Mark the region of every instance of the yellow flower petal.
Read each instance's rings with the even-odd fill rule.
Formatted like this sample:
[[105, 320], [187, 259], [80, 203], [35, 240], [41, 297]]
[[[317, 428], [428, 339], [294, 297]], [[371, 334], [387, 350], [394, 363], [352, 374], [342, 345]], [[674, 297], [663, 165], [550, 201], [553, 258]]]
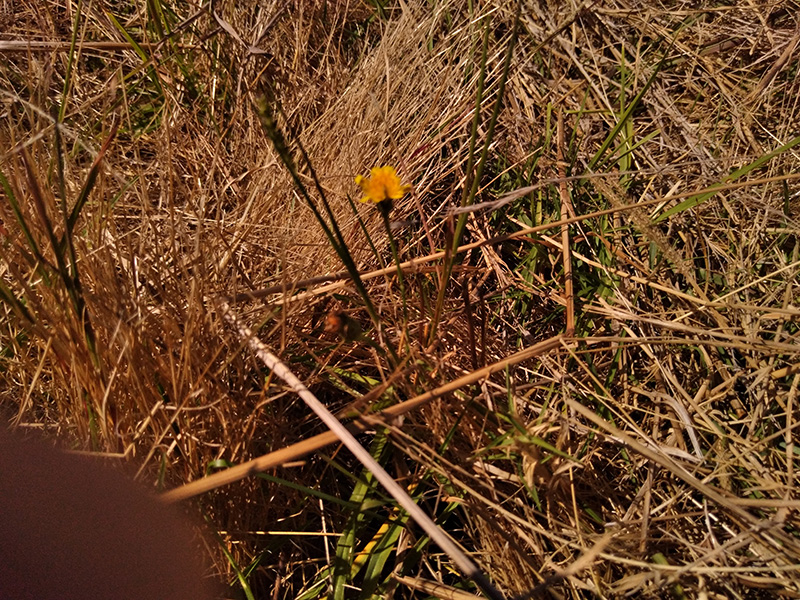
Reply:
[[396, 200], [401, 198], [411, 189], [411, 185], [402, 185], [393, 166], [385, 166], [381, 167], [372, 167], [369, 178], [365, 178], [359, 175], [355, 178], [355, 182], [360, 186], [364, 195], [361, 201], [366, 202], [380, 203], [388, 199]]

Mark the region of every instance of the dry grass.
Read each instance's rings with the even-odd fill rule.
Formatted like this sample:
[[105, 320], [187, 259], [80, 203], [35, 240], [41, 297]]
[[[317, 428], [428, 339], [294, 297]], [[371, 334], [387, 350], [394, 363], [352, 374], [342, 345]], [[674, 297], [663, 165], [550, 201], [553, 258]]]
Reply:
[[[332, 410], [351, 415], [413, 399], [402, 420], [374, 419], [362, 440], [511, 597], [535, 589], [544, 597], [670, 597], [748, 598], [800, 596], [800, 546], [794, 434], [798, 420], [798, 180], [800, 5], [792, 0], [719, 6], [713, 3], [525, 3], [503, 103], [476, 202], [487, 203], [467, 218], [465, 245], [448, 285], [441, 323], [432, 325], [444, 247], [452, 244], [453, 210], [462, 197], [481, 58], [482, 23], [491, 18], [478, 149], [485, 139], [515, 14], [509, 3], [426, 2], [409, 0], [379, 9], [364, 2], [300, 0], [293, 3], [208, 4], [116, 3], [24, 2], [0, 14], [0, 171], [8, 183], [0, 203], [0, 366], [2, 413], [13, 427], [41, 429], [70, 447], [114, 457], [150, 486], [175, 489], [221, 468], [281, 450], [264, 479], [234, 477], [196, 497], [191, 508], [206, 519], [216, 578], [233, 583], [230, 593], [275, 598], [324, 597], [335, 582], [334, 597], [380, 596], [457, 598], [472, 590], [411, 523], [385, 536], [387, 568], [374, 548], [358, 556], [382, 524], [401, 517], [350, 457], [332, 445], [303, 443], [324, 430], [292, 394], [260, 366], [217, 313], [209, 299], [277, 286], [278, 292], [236, 304], [236, 311]], [[317, 286], [292, 297], [294, 282], [343, 269], [262, 128], [253, 101], [261, 81], [273, 86], [286, 114], [280, 125], [305, 147], [355, 260], [366, 280], [386, 334], [379, 340], [349, 279]], [[373, 252], [347, 198], [359, 194], [352, 177], [378, 164], [394, 164], [415, 190], [394, 208], [401, 259], [416, 261], [406, 269], [407, 323], [382, 221], [370, 206], [357, 209], [378, 255]], [[377, 343], [344, 343], [324, 331], [326, 316], [340, 309], [356, 320]], [[69, 236], [60, 203], [62, 185], [69, 213], [84, 187], [90, 194]], [[65, 91], [59, 143], [53, 123]], [[401, 365], [393, 369], [385, 346], [397, 349]], [[540, 351], [514, 354], [546, 339]], [[574, 296], [563, 279], [571, 271]], [[99, 155], [96, 181], [88, 178]]]

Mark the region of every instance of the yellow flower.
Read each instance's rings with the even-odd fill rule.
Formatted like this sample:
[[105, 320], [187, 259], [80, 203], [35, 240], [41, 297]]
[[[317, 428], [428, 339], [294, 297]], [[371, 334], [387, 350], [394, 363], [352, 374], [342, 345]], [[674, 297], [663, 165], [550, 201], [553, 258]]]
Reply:
[[355, 178], [355, 182], [360, 186], [364, 195], [361, 201], [366, 202], [380, 203], [386, 200], [396, 200], [401, 198], [411, 189], [411, 185], [402, 185], [394, 167], [390, 166], [376, 167], [371, 169], [370, 178], [365, 178], [359, 175]]

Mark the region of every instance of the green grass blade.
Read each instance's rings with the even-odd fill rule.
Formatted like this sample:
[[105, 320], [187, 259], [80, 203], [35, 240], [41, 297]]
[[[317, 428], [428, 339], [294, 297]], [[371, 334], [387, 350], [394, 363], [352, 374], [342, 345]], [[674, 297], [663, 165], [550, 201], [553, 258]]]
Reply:
[[408, 517], [404, 516], [403, 518], [390, 524], [388, 530], [382, 535], [380, 539], [371, 550], [367, 565], [364, 570], [364, 577], [362, 585], [362, 591], [360, 595], [360, 600], [370, 600], [381, 581], [381, 575], [384, 569], [386, 563], [392, 553], [396, 550], [395, 545], [400, 536]]
[[63, 253], [59, 251], [60, 247], [56, 239], [52, 224], [48, 215], [43, 195], [30, 157], [24, 149], [21, 153], [22, 162], [27, 176], [30, 195], [34, 208], [40, 223], [54, 252], [56, 259], [57, 270], [67, 287], [68, 291], [72, 291], [70, 285]]
[[[54, 126], [54, 143], [57, 167], [59, 202], [62, 217], [65, 227], [65, 231], [69, 232], [67, 212], [66, 185], [64, 174], [64, 158], [62, 148], [59, 121]], [[73, 287], [80, 288], [80, 283], [78, 277], [76, 253], [72, 241], [72, 236], [65, 233], [62, 239], [66, 244], [66, 248], [69, 259], [70, 277], [71, 275]]]
[[[472, 204], [477, 193], [480, 181], [487, 161], [489, 149], [494, 138], [494, 131], [501, 107], [506, 83], [511, 64], [511, 60], [518, 37], [522, 3], [518, 2], [512, 31], [505, 57], [497, 96], [488, 128], [481, 155], [476, 172], [472, 175], [472, 163], [476, 136], [483, 91], [483, 81], [485, 77], [487, 54], [487, 47], [488, 38], [484, 38], [482, 60], [478, 91], [476, 95], [476, 112], [473, 120], [468, 161], [467, 179], [464, 189], [470, 191], [462, 196], [461, 206]], [[440, 285], [429, 335], [428, 342], [432, 343], [436, 335], [443, 310], [445, 293], [455, 260], [453, 253], [459, 246], [469, 213], [462, 213], [457, 220], [449, 254], [445, 257]]]
[[[620, 171], [625, 172], [632, 169], [632, 161], [627, 159], [630, 155], [645, 144], [651, 141], [661, 134], [661, 130], [655, 130], [644, 137], [632, 145], [630, 143], [631, 137], [613, 151], [610, 156], [616, 158], [620, 166]], [[623, 159], [625, 159], [626, 163], [622, 163]], [[622, 151], [619, 155], [616, 153]]]
[[32, 236], [29, 228], [20, 208], [19, 203], [9, 182], [2, 171], [0, 171], [0, 183], [14, 215], [21, 230], [36, 260], [43, 264], [48, 264], [41, 253], [38, 245]]
[[487, 68], [488, 45], [491, 20], [488, 16], [485, 20], [484, 34], [482, 45], [480, 69], [478, 78], [474, 111], [473, 119], [471, 129], [467, 161], [467, 165], [465, 171], [466, 178], [462, 192], [461, 206], [465, 206], [468, 201], [469, 195], [474, 177], [473, 171], [478, 127], [480, 119]]
[[68, 96], [72, 78], [72, 73], [74, 68], [80, 18], [82, 14], [82, 0], [78, 0], [75, 12], [72, 30], [72, 34], [68, 56], [67, 64], [62, 91], [62, 96], [60, 106], [58, 113], [58, 123], [64, 122], [63, 121], [68, 103]]
[[[353, 564], [355, 555], [354, 548], [359, 533], [362, 529], [365, 521], [366, 513], [359, 509], [352, 514], [337, 544], [333, 573], [333, 600], [345, 600], [345, 585], [353, 578]], [[349, 501], [356, 504], [360, 507], [364, 504], [369, 495], [377, 491], [377, 481], [369, 470], [364, 469], [363, 478], [357, 481]], [[379, 461], [384, 452], [388, 441], [385, 432], [378, 434], [373, 441], [369, 452], [375, 460]]]
[[213, 532], [214, 537], [216, 538], [220, 548], [228, 561], [238, 580], [243, 592], [248, 600], [255, 600], [255, 597], [245, 575], [238, 565], [235, 559], [226, 547], [225, 543], [217, 533]]
[[[150, 58], [141, 46], [133, 38], [110, 11], [105, 11], [106, 15], [112, 23], [123, 36], [139, 56], [143, 63], [147, 64]], [[149, 76], [156, 88], [159, 95], [163, 95], [163, 89], [155, 71], [151, 65], [148, 70]]]
[[320, 572], [315, 581], [308, 589], [297, 597], [297, 600], [311, 600], [315, 598], [319, 598], [321, 596], [326, 584], [326, 580], [330, 577], [330, 569], [326, 568]]
[[[474, 202], [487, 160], [490, 147], [494, 137], [494, 132], [502, 103], [506, 83], [511, 64], [511, 60], [518, 35], [520, 13], [518, 9], [507, 51], [504, 60], [503, 69], [499, 84], [498, 94], [493, 108], [479, 162], [476, 171], [471, 178], [468, 192], [462, 198], [462, 206], [470, 205]], [[460, 243], [469, 213], [461, 213], [456, 224], [452, 245], [453, 253], [457, 249]], [[473, 122], [473, 126], [477, 127], [477, 120]], [[465, 192], [467, 187], [465, 184]]]
[[159, 41], [165, 38], [165, 33], [163, 24], [166, 25], [166, 21], [164, 15], [160, 2], [157, 0], [147, 0], [146, 4], [148, 9], [148, 13], [150, 17], [148, 20], [152, 24]]
[[665, 53], [641, 90], [640, 90], [621, 114], [617, 123], [601, 145], [601, 146], [590, 161], [587, 169], [588, 173], [594, 171], [601, 163], [607, 151], [619, 134], [626, 126], [633, 112], [637, 107], [646, 93], [655, 81], [663, 66], [667, 54]]
[[[66, 226], [66, 230], [64, 236], [71, 236], [80, 213], [88, 199], [98, 176], [101, 162], [117, 132], [120, 122], [116, 121], [91, 166], [85, 182], [73, 207], [67, 219]], [[61, 244], [66, 243], [66, 238], [62, 237]]]
[[734, 171], [724, 178], [721, 183], [713, 187], [709, 191], [688, 198], [677, 205], [667, 210], [658, 217], [654, 219], [653, 223], [658, 223], [668, 218], [673, 215], [702, 204], [714, 196], [720, 191], [724, 189], [726, 184], [734, 182], [741, 177], [760, 167], [772, 159], [778, 156], [800, 144], [800, 135], [783, 145], [753, 162]]
[[142, 48], [130, 35], [127, 31], [111, 12], [106, 11], [106, 15], [112, 23], [123, 36], [133, 49], [139, 56], [144, 63], [149, 59], [146, 52]]
[[338, 505], [344, 508], [352, 510], [357, 510], [361, 508], [360, 504], [350, 501], [345, 500], [309, 487], [294, 483], [290, 481], [265, 473], [258, 473], [256, 477], [298, 491], [309, 497], [314, 497], [319, 498], [327, 502]]
[[4, 283], [0, 278], [0, 300], [9, 306], [18, 315], [16, 316], [27, 321], [31, 324], [35, 322], [33, 317], [24, 305]]
[[[345, 585], [350, 581], [352, 574], [352, 567], [355, 554], [355, 544], [364, 519], [364, 513], [356, 510], [353, 514], [338, 541], [336, 549], [332, 574], [333, 600], [344, 600]], [[369, 483], [358, 481], [350, 498], [351, 503], [362, 503], [370, 490], [374, 490], [378, 483], [369, 474], [364, 475], [370, 479]]]
[[346, 197], [351, 208], [359, 224], [361, 230], [374, 256], [380, 265], [381, 268], [385, 268], [385, 263], [381, 255], [378, 251], [360, 214], [355, 203], [354, 203], [349, 193]]

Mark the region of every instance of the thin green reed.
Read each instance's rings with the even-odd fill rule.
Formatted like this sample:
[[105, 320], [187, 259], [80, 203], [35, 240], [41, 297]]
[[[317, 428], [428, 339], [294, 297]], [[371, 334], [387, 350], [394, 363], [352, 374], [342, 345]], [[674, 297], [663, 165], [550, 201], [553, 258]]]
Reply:
[[[296, 187], [310, 208], [333, 248], [342, 261], [377, 331], [382, 332], [382, 324], [377, 311], [366, 289], [322, 187], [311, 162], [298, 136], [293, 136], [293, 141], [296, 145], [311, 176], [328, 220], [324, 218], [319, 208], [301, 179], [294, 158], [283, 133], [277, 123], [275, 109], [282, 115], [282, 109], [269, 88], [264, 86], [256, 100], [256, 109], [263, 128], [272, 142], [279, 156], [289, 172]], [[395, 351], [387, 341], [386, 346], [394, 366], [400, 363]]]
[[[490, 18], [486, 18], [483, 38], [480, 70], [469, 146], [465, 181], [462, 193], [461, 206], [469, 206], [474, 202], [486, 164], [502, 102], [506, 83], [516, 42], [518, 38], [521, 5], [518, 1], [511, 35], [504, 59], [502, 74], [499, 81], [497, 97], [493, 109], [477, 168], [474, 170], [474, 158], [487, 70], [488, 44], [490, 29]], [[447, 248], [447, 253], [444, 259], [441, 280], [428, 340], [431, 344], [435, 338], [443, 310], [446, 290], [456, 259], [456, 252], [461, 243], [468, 213], [461, 213], [458, 218], [455, 225], [452, 242]]]

